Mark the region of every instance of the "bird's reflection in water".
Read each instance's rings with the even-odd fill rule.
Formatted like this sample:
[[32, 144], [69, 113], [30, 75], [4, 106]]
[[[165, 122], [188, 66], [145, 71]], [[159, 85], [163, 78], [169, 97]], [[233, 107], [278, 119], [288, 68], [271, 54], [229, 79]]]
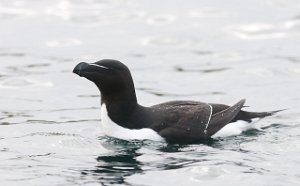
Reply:
[[102, 185], [107, 185], [118, 184], [131, 185], [125, 182], [126, 177], [134, 174], [143, 172], [142, 167], [142, 163], [137, 160], [137, 157], [141, 155], [137, 152], [143, 144], [143, 141], [127, 141], [114, 138], [106, 137], [101, 137], [100, 140], [103, 146], [108, 149], [112, 151], [111, 153], [103, 155], [97, 157], [98, 164], [94, 170], [86, 170], [82, 171], [82, 175], [94, 175], [99, 180]]
[[[157, 142], [150, 141], [144, 140], [146, 141], [129, 141], [108, 137], [101, 137], [100, 140], [102, 145], [107, 149], [111, 150], [111, 153], [101, 155], [97, 157], [98, 164], [96, 165], [94, 169], [82, 171], [82, 175], [91, 176], [95, 177], [103, 185], [115, 185], [113, 184], [131, 185], [126, 182], [126, 177], [130, 176], [134, 174], [141, 174], [145, 171], [154, 170], [162, 170], [179, 169], [188, 166], [190, 166], [198, 162], [205, 161], [206, 153], [200, 153], [203, 158], [195, 158], [187, 156], [173, 157], [165, 157], [156, 161], [150, 162], [142, 162], [136, 159], [144, 153], [139, 150], [144, 147], [151, 149], [158, 153], [156, 155], [168, 153], [178, 153], [182, 152], [188, 154], [188, 151], [191, 151], [189, 145], [169, 144]], [[205, 144], [201, 143], [206, 146], [214, 144], [214, 140], [210, 141], [205, 141]]]

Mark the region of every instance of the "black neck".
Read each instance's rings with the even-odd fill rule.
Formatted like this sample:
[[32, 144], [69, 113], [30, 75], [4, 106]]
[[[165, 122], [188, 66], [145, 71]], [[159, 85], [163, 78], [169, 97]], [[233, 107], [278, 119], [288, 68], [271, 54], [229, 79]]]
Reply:
[[101, 93], [101, 105], [104, 104], [106, 105], [106, 108], [109, 116], [114, 122], [118, 124], [122, 124], [126, 125], [127, 122], [131, 116], [135, 111], [139, 105], [138, 105], [135, 91], [133, 83], [131, 85], [127, 87], [120, 91], [104, 91], [99, 88]]

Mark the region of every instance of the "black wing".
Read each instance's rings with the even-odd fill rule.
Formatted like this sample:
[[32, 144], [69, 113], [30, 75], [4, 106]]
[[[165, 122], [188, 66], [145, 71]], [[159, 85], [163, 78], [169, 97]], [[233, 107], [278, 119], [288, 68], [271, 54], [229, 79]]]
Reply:
[[157, 130], [156, 131], [169, 142], [174, 143], [187, 143], [195, 141], [205, 137], [202, 136], [207, 135], [203, 133], [212, 116], [212, 107], [210, 104], [206, 103], [190, 101], [176, 101], [172, 102], [169, 102], [154, 106], [157, 108], [158, 107], [165, 111], [168, 110], [167, 112], [161, 112], [167, 114], [162, 117], [166, 123], [164, 123], [164, 127]]
[[246, 101], [243, 99], [231, 107], [224, 105], [223, 106], [229, 107], [225, 109], [219, 109], [222, 111], [215, 113], [213, 111], [213, 105], [205, 103], [193, 102], [194, 105], [189, 105], [185, 107], [181, 106], [180, 114], [181, 116], [175, 125], [171, 125], [160, 131], [159, 134], [165, 138], [168, 142], [177, 143], [187, 143], [197, 141], [203, 139], [207, 139], [217, 132], [222, 128], [233, 120], [237, 116]]
[[208, 136], [212, 136], [213, 135], [226, 125], [234, 120], [240, 112], [246, 100], [244, 99], [243, 99], [239, 101], [239, 102], [232, 106], [226, 109], [216, 113], [212, 115], [211, 120], [208, 126], [206, 131]]

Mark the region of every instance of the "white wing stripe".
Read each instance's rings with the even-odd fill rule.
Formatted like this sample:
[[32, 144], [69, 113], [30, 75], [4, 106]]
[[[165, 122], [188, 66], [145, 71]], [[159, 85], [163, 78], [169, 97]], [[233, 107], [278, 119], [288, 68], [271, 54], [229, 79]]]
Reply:
[[210, 122], [212, 116], [212, 112], [213, 110], [211, 105], [207, 103], [207, 104], [210, 108], [210, 115], [207, 123], [205, 128], [204, 133], [207, 134], [207, 129]]

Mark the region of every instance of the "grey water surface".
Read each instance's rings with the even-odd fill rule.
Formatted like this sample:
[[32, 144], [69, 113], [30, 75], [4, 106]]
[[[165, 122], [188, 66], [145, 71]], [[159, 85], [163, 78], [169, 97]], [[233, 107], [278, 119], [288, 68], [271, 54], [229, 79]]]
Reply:
[[[32, 186], [97, 185], [163, 186], [168, 185], [178, 186], [221, 185], [258, 185], [273, 186], [300, 185], [300, 5], [300, 0], [186, 0], [150, 0], [0, 0], [0, 185]], [[169, 100], [194, 100], [232, 104], [243, 98], [247, 99], [247, 111], [265, 111], [281, 109], [289, 109], [274, 116], [261, 120], [251, 129], [239, 135], [209, 140], [203, 143], [188, 145], [172, 145], [150, 141], [125, 141], [104, 136], [101, 130], [99, 92], [92, 83], [71, 73], [74, 66], [81, 61], [93, 62], [105, 58], [118, 59], [130, 67], [135, 83], [139, 102], [147, 106]]]

